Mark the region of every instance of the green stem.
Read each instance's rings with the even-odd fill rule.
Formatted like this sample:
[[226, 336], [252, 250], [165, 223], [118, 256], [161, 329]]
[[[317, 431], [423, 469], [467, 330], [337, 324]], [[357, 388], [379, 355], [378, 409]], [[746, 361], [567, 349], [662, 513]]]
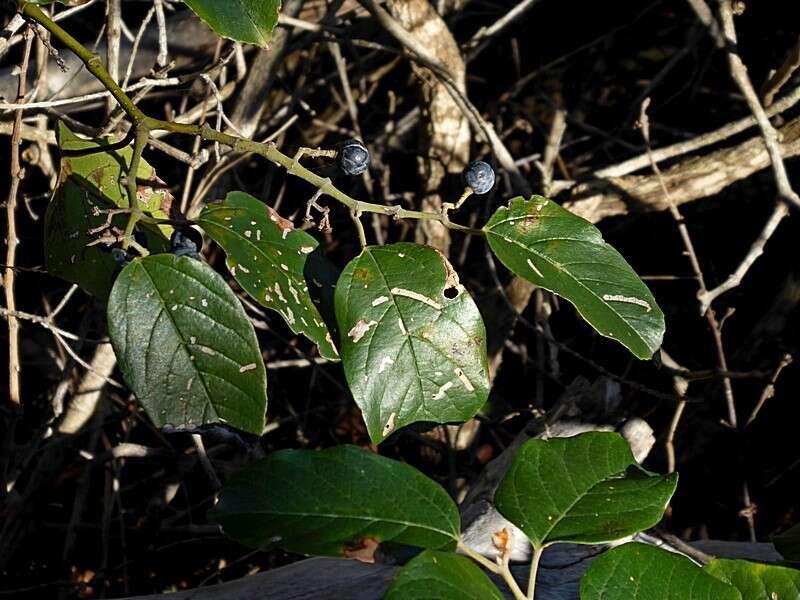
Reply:
[[527, 595], [527, 600], [533, 600], [535, 591], [537, 573], [539, 564], [544, 548], [539, 548], [535, 546], [533, 548], [533, 553], [531, 561]]
[[458, 545], [458, 550], [491, 572], [501, 576], [511, 591], [516, 600], [526, 600], [526, 596], [522, 591], [513, 576], [510, 570], [507, 556], [502, 560], [498, 559], [498, 564], [493, 563], [489, 560], [459, 540]]
[[339, 190], [329, 180], [319, 176], [301, 165], [294, 159], [279, 151], [273, 142], [261, 143], [217, 131], [209, 126], [177, 123], [149, 117], [139, 109], [106, 70], [97, 54], [90, 51], [45, 14], [39, 7], [24, 0], [19, 0], [20, 10], [24, 16], [40, 24], [82, 60], [88, 69], [109, 91], [133, 122], [135, 132], [134, 146], [127, 186], [132, 212], [125, 233], [130, 234], [140, 217], [134, 209], [139, 209], [136, 197], [136, 175], [142, 151], [151, 131], [164, 130], [178, 134], [200, 136], [203, 140], [218, 142], [230, 147], [237, 152], [248, 152], [257, 154], [284, 168], [287, 172], [300, 178], [315, 186], [319, 190], [350, 209], [362, 212], [382, 214], [397, 219], [435, 220], [444, 224], [447, 228], [473, 235], [485, 236], [483, 231], [451, 222], [446, 214], [403, 209], [403, 207], [361, 202]]
[[491, 572], [496, 574], [500, 574], [501, 568], [491, 561], [460, 541], [458, 543], [458, 549], [464, 554], [478, 563]]

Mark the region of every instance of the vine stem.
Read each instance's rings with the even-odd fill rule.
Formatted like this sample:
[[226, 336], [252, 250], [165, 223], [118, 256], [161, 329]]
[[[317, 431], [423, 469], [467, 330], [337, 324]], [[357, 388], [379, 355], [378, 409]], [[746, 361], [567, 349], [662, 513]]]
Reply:
[[293, 158], [281, 152], [273, 142], [262, 143], [218, 131], [207, 125], [182, 124], [149, 117], [135, 104], [103, 66], [99, 56], [86, 48], [44, 13], [37, 5], [24, 0], [19, 0], [19, 9], [25, 17], [38, 23], [80, 58], [87, 68], [109, 91], [132, 121], [134, 130], [133, 152], [126, 187], [132, 211], [126, 229], [125, 248], [129, 245], [133, 230], [143, 213], [138, 207], [136, 175], [143, 150], [152, 131], [163, 130], [178, 134], [197, 136], [204, 140], [223, 144], [238, 152], [250, 152], [261, 156], [286, 170], [290, 174], [298, 177], [317, 187], [320, 193], [329, 196], [354, 212], [382, 214], [397, 219], [435, 220], [440, 222], [450, 229], [474, 235], [485, 236], [484, 231], [451, 222], [446, 214], [405, 209], [399, 206], [370, 203], [357, 200], [336, 188], [330, 180], [319, 176], [301, 165]]
[[537, 574], [540, 560], [544, 550], [545, 549], [534, 546], [531, 560], [527, 596], [527, 600], [533, 600], [535, 592]]
[[526, 600], [526, 597], [514, 578], [510, 570], [507, 556], [502, 560], [498, 559], [497, 565], [462, 542], [458, 541], [458, 548], [462, 553], [475, 561], [489, 571], [493, 573], [501, 576], [512, 592], [515, 600]]

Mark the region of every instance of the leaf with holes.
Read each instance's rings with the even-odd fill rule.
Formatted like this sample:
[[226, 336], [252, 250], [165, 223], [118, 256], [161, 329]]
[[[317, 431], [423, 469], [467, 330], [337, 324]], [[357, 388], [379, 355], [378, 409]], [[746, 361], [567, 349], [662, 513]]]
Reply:
[[602, 239], [602, 234], [595, 226], [540, 195], [527, 200], [520, 197], [511, 200], [509, 206], [499, 208], [483, 228], [492, 251], [506, 267], [517, 275], [568, 300], [588, 323], [602, 335], [617, 340], [640, 359], [649, 359], [661, 344], [665, 327], [663, 314], [649, 290], [621, 255]]
[[262, 434], [267, 401], [265, 368], [253, 328], [236, 296], [221, 277], [205, 263], [186, 257], [163, 254], [134, 259], [118, 276], [109, 298], [108, 311], [109, 335], [125, 380], [155, 423], [160, 426], [194, 427], [209, 422], [219, 421], [258, 435]]
[[315, 286], [317, 292], [326, 284], [309, 274], [310, 256], [318, 248], [318, 242], [306, 232], [294, 229], [292, 224], [256, 198], [242, 192], [230, 192], [223, 203], [206, 206], [196, 221], [216, 243], [222, 246], [227, 255], [226, 262], [231, 273], [246, 292], [260, 304], [279, 313], [295, 333], [305, 335], [319, 346], [321, 356], [331, 360], [340, 360], [332, 337], [309, 292], [309, 285]]
[[454, 553], [426, 550], [414, 558], [400, 569], [385, 595], [383, 600], [430, 600], [430, 598], [468, 600], [502, 600], [503, 596], [485, 573], [469, 559]]
[[280, 450], [251, 465], [231, 478], [222, 491], [217, 504], [209, 513], [209, 518], [222, 526], [226, 534], [246, 545], [255, 548], [280, 547], [293, 552], [318, 555], [345, 556], [369, 560], [380, 542], [390, 541], [400, 544], [436, 549], [453, 549], [458, 539], [460, 530], [458, 508], [444, 489], [412, 467], [353, 446], [344, 445], [321, 451]]
[[690, 560], [682, 555], [641, 543], [628, 543], [609, 550], [594, 560], [581, 580], [580, 600], [742, 600], [739, 591], [707, 574]]
[[280, 0], [226, 0], [222, 3], [218, 0], [185, 0], [186, 4], [219, 35], [236, 41], [243, 42], [266, 48], [271, 40], [273, 30], [277, 24], [281, 4]]
[[777, 565], [759, 563], [743, 560], [715, 559], [704, 567], [705, 572], [731, 585], [739, 591], [743, 600], [758, 600], [775, 598], [782, 600], [800, 600], [800, 570]]
[[[58, 142], [62, 153], [59, 180], [45, 217], [45, 258], [48, 272], [76, 284], [86, 291], [101, 298], [106, 298], [111, 290], [114, 274], [118, 267], [105, 245], [90, 245], [100, 233], [91, 230], [101, 229], [107, 220], [107, 210], [129, 208], [129, 201], [124, 183], [132, 151], [128, 148], [80, 155], [75, 153], [89, 149], [102, 148], [108, 141], [93, 141], [80, 138], [59, 121], [57, 131]], [[142, 159], [138, 173], [138, 197], [146, 213], [157, 218], [166, 218], [171, 208], [172, 196], [147, 162]], [[144, 243], [153, 254], [168, 251], [171, 227], [142, 224], [138, 227], [144, 236]], [[112, 219], [111, 224], [120, 234], [124, 229], [129, 215], [121, 214]]]
[[335, 311], [340, 334], [340, 346], [345, 374], [354, 397], [362, 411], [371, 439], [377, 444], [396, 429], [417, 421], [448, 422], [465, 420], [473, 416], [486, 401], [489, 388], [485, 328], [476, 305], [445, 258], [432, 248], [408, 242], [367, 248], [346, 266], [339, 279], [335, 293]]
[[607, 432], [589, 432], [574, 437], [530, 440], [521, 447], [495, 493], [495, 504], [502, 515], [521, 529], [537, 549], [556, 542], [597, 543], [616, 540], [653, 526], [660, 520], [677, 484], [677, 474], [662, 476], [649, 473], [638, 466], [626, 441], [619, 434]]

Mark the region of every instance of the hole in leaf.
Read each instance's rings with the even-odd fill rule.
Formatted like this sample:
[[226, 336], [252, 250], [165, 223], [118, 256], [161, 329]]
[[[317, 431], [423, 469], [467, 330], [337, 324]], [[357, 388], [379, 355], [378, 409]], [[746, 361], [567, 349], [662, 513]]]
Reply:
[[450, 288], [445, 288], [443, 292], [444, 297], [448, 299], [454, 299], [458, 297], [459, 293], [460, 293], [458, 288], [456, 287], [448, 287]]

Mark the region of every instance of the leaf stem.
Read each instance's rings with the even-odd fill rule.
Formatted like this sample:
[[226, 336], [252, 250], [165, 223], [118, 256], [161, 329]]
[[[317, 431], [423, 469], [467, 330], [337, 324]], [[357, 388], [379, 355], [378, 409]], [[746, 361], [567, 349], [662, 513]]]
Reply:
[[531, 561], [527, 595], [527, 600], [533, 600], [535, 591], [537, 573], [540, 560], [544, 550], [544, 547], [540, 548], [536, 546], [533, 546], [533, 552]]
[[464, 554], [491, 572], [499, 575], [502, 569], [497, 565], [459, 540], [457, 548]]
[[465, 555], [472, 559], [489, 571], [502, 577], [514, 596], [515, 600], [526, 600], [526, 597], [517, 583], [512, 574], [509, 567], [508, 556], [503, 559], [498, 559], [497, 565], [459, 540], [457, 548]]

